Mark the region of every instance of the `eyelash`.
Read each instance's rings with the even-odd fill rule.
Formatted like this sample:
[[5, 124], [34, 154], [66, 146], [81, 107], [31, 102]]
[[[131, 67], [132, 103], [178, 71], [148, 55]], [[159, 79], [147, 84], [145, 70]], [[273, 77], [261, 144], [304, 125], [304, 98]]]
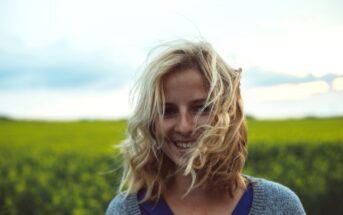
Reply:
[[[201, 110], [202, 112], [200, 113], [205, 114], [209, 113], [211, 108], [209, 107], [205, 107], [207, 108], [203, 109], [203, 105], [197, 105], [191, 108], [191, 112], [196, 113], [194, 114], [198, 114]], [[164, 112], [164, 117], [166, 118], [171, 117], [178, 113], [178, 112], [177, 108], [171, 107], [167, 107]]]
[[166, 108], [164, 112], [164, 116], [166, 117], [171, 116], [177, 113], [177, 109], [173, 108]]
[[195, 112], [198, 112], [202, 111], [202, 113], [208, 113], [209, 112], [211, 108], [208, 106], [204, 108], [204, 105], [198, 105], [200, 106], [196, 106], [193, 108], [197, 111]]

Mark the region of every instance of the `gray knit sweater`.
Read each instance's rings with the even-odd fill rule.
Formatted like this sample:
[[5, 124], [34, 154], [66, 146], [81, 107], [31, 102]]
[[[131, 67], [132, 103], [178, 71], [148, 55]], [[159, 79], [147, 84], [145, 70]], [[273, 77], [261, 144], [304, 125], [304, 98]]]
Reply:
[[[249, 176], [246, 176], [251, 183], [253, 187], [253, 198], [252, 205], [250, 210], [249, 215], [280, 215], [278, 214], [301, 215], [306, 214], [300, 200], [296, 194], [288, 188], [280, 184], [263, 179]], [[125, 193], [120, 193], [111, 201], [106, 212], [106, 215], [141, 215], [138, 203], [136, 194], [129, 194], [125, 199]]]

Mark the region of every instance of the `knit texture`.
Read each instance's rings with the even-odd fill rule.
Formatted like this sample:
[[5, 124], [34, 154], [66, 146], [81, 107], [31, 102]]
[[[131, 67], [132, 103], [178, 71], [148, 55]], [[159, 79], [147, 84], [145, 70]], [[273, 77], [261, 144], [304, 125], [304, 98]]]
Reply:
[[[306, 214], [304, 209], [299, 198], [293, 191], [286, 187], [278, 183], [273, 182], [265, 179], [248, 176], [244, 176], [249, 180], [252, 185], [253, 189], [253, 198], [252, 205], [250, 209], [249, 215], [284, 215], [288, 214], [295, 215], [301, 215]], [[110, 203], [106, 212], [106, 215], [141, 215], [137, 199], [137, 194], [133, 193], [126, 196], [126, 192], [122, 192], [115, 197]]]

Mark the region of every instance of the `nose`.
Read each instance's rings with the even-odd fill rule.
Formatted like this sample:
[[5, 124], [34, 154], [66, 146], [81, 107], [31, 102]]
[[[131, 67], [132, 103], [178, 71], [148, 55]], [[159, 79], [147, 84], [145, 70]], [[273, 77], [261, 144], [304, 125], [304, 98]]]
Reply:
[[185, 111], [186, 112], [181, 112], [179, 115], [177, 123], [175, 127], [175, 131], [182, 135], [191, 135], [192, 131], [193, 131], [194, 121], [192, 114], [188, 113]]

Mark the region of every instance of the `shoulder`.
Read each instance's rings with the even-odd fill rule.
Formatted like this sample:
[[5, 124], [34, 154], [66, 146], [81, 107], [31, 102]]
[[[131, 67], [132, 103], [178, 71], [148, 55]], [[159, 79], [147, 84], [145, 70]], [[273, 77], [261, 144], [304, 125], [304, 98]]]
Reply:
[[126, 214], [125, 211], [126, 211], [125, 207], [126, 193], [123, 192], [119, 194], [112, 199], [106, 211], [106, 215], [124, 214]]
[[116, 214], [125, 215], [133, 215], [140, 214], [137, 200], [137, 196], [136, 193], [128, 194], [125, 192], [121, 192], [111, 200], [108, 207], [106, 211], [106, 215], [118, 215]]
[[249, 181], [252, 183], [254, 192], [253, 203], [252, 207], [257, 205], [259, 209], [263, 209], [267, 214], [306, 214], [301, 202], [298, 196], [290, 189], [282, 184], [271, 181], [265, 179], [248, 176]]

